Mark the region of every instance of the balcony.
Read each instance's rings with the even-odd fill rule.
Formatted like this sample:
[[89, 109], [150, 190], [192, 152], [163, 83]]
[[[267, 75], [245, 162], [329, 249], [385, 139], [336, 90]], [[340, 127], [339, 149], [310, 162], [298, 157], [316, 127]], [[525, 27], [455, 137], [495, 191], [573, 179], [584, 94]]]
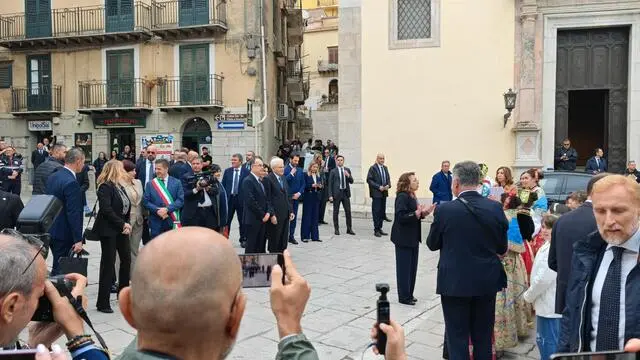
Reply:
[[175, 40], [211, 37], [217, 34], [222, 34], [226, 33], [228, 29], [226, 21], [226, 0], [209, 0], [204, 2], [198, 1], [189, 2], [193, 5], [188, 7], [180, 4], [188, 3], [183, 0], [177, 0], [157, 1], [153, 0], [151, 5], [152, 9], [152, 32], [156, 35], [169, 40]]
[[289, 94], [290, 99], [295, 103], [304, 102], [304, 97], [303, 70], [301, 60], [290, 60], [287, 64], [287, 87]]
[[335, 63], [324, 60], [319, 60], [318, 63], [318, 72], [322, 74], [334, 74], [338, 72], [338, 63]]
[[17, 116], [31, 118], [59, 116], [61, 114], [62, 96], [62, 87], [58, 85], [49, 85], [37, 86], [27, 87], [12, 87], [11, 90], [12, 97], [11, 110], [12, 115]]
[[116, 79], [114, 80], [99, 80], [83, 81], [79, 82], [79, 107], [77, 111], [82, 114], [95, 114], [110, 113], [120, 111], [143, 112], [149, 113], [152, 111], [151, 106], [151, 86], [146, 80], [140, 79]]
[[222, 97], [222, 86], [224, 78], [221, 75], [213, 74], [211, 75], [171, 77], [167, 77], [159, 79], [158, 84], [158, 106], [160, 110], [165, 112], [200, 111], [212, 111], [224, 108]]
[[287, 7], [287, 37], [289, 46], [301, 45], [303, 41], [303, 36], [305, 25], [305, 21], [303, 18], [302, 9], [299, 7]]
[[152, 35], [149, 31], [151, 27], [151, 6], [137, 1], [133, 7], [126, 10], [114, 11], [103, 6], [89, 6], [54, 9], [48, 12], [33, 15], [24, 13], [0, 15], [0, 46], [16, 51], [39, 49], [37, 50], [98, 45], [113, 45], [150, 39]]

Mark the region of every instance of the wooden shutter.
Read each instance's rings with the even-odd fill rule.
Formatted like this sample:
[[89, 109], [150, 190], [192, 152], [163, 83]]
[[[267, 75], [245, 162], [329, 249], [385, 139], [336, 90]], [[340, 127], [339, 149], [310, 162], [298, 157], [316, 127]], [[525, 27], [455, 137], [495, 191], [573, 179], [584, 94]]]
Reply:
[[334, 47], [328, 47], [328, 62], [331, 64], [338, 64], [338, 47], [336, 46], [332, 46]]
[[8, 62], [3, 62], [5, 63], [0, 63], [0, 88], [5, 89], [10, 88], [12, 85], [12, 63]]

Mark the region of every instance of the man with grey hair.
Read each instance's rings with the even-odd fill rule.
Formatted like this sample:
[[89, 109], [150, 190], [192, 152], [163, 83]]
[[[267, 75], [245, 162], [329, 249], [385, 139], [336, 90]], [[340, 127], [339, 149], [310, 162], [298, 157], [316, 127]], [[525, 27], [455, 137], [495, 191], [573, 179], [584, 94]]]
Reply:
[[434, 221], [427, 239], [428, 248], [433, 251], [440, 250], [440, 257], [438, 267], [437, 292], [440, 296], [445, 322], [445, 340], [451, 359], [469, 359], [469, 338], [473, 344], [473, 359], [490, 359], [492, 355], [492, 338], [495, 319], [495, 309], [496, 293], [507, 286], [506, 275], [499, 256], [507, 252], [507, 235], [508, 223], [500, 203], [483, 197], [476, 190], [481, 181], [481, 170], [477, 163], [468, 161], [456, 164], [453, 169], [452, 191], [457, 200], [439, 205], [435, 211]]
[[64, 204], [61, 212], [56, 218], [50, 230], [51, 240], [51, 249], [53, 253], [53, 262], [52, 275], [57, 275], [59, 272], [59, 258], [68, 256], [71, 251], [75, 253], [81, 253], [83, 246], [83, 207], [82, 192], [79, 184], [76, 179], [77, 174], [81, 172], [84, 168], [85, 156], [81, 148], [74, 147], [68, 150], [65, 156], [65, 165], [48, 178], [46, 188], [46, 194], [55, 196]]
[[284, 174], [284, 160], [278, 157], [273, 157], [270, 163], [271, 171], [263, 180], [268, 195], [268, 199], [273, 208], [274, 213], [267, 225], [266, 231], [268, 239], [268, 249], [270, 253], [278, 253], [282, 252], [287, 248], [289, 232], [289, 222], [293, 220], [294, 216], [292, 205], [288, 193], [289, 189]]

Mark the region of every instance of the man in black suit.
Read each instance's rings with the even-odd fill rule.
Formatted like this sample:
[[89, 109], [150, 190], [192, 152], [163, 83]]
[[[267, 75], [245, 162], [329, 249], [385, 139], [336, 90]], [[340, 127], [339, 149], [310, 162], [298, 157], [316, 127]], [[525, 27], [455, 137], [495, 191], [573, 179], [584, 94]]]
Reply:
[[340, 206], [342, 203], [345, 213], [347, 228], [347, 234], [355, 235], [352, 229], [352, 222], [350, 202], [350, 186], [354, 181], [349, 168], [344, 167], [344, 157], [339, 154], [336, 158], [337, 167], [333, 170], [331, 172], [329, 176], [329, 201], [333, 202], [333, 218], [335, 233], [335, 235], [340, 235], [338, 218]]
[[[155, 166], [154, 162], [156, 159], [157, 149], [155, 145], [150, 145], [145, 149], [145, 154], [146, 158], [138, 160], [136, 164], [136, 178], [140, 180], [144, 189], [146, 189], [147, 183], [151, 182], [156, 176], [155, 171]], [[149, 220], [148, 216], [144, 218], [143, 223], [142, 242], [146, 245], [151, 239], [149, 228]]]
[[382, 230], [383, 221], [386, 219], [386, 200], [388, 196], [388, 190], [391, 186], [390, 178], [388, 168], [384, 165], [385, 159], [384, 154], [379, 153], [376, 159], [376, 163], [371, 166], [368, 172], [367, 181], [369, 188], [370, 197], [372, 198], [372, 214], [374, 226], [374, 234], [377, 238], [388, 234]]
[[193, 175], [193, 171], [191, 166], [188, 162], [188, 154], [184, 152], [175, 152], [175, 160], [174, 164], [170, 166], [169, 175], [177, 179], [183, 179], [187, 176]]
[[201, 158], [197, 157], [190, 162], [193, 169], [193, 173], [184, 175], [182, 182], [184, 189], [184, 205], [181, 214], [183, 226], [198, 226], [207, 228], [218, 231], [226, 224], [226, 219], [223, 218], [221, 223], [220, 209], [221, 205], [220, 190], [221, 185], [215, 181], [209, 182], [206, 179], [200, 180], [203, 176], [203, 162]]
[[473, 344], [473, 359], [492, 359], [492, 340], [495, 318], [496, 293], [507, 286], [506, 275], [499, 256], [507, 252], [507, 235], [508, 223], [500, 203], [484, 198], [476, 190], [481, 181], [481, 170], [477, 163], [466, 161], [455, 165], [453, 171], [452, 190], [457, 200], [438, 205], [427, 241], [428, 248], [433, 251], [440, 250], [437, 281], [437, 293], [441, 295], [441, 301], [445, 323], [445, 337], [451, 359], [469, 359], [469, 338]]
[[560, 217], [553, 227], [548, 262], [551, 269], [557, 272], [555, 313], [559, 314], [563, 314], [565, 304], [567, 287], [571, 270], [571, 261], [573, 253], [573, 247], [576, 242], [584, 239], [591, 233], [596, 231], [597, 227], [592, 205], [591, 198], [593, 187], [595, 183], [609, 174], [603, 173], [592, 177], [588, 183], [587, 188], [588, 199], [580, 207], [565, 214]]
[[[336, 168], [336, 162], [334, 157], [330, 155], [329, 149], [323, 149], [323, 157], [321, 173], [322, 180], [323, 186], [321, 190], [320, 200], [319, 217], [319, 224], [329, 224], [323, 220], [324, 218], [326, 210], [326, 205], [329, 197], [328, 192], [328, 181], [329, 175], [332, 170]], [[320, 149], [322, 149], [322, 143], [319, 139]]]
[[284, 163], [283, 159], [275, 157], [270, 164], [272, 172], [264, 178], [263, 183], [269, 195], [269, 201], [273, 209], [273, 215], [270, 222], [266, 226], [268, 240], [268, 249], [270, 253], [280, 253], [287, 249], [289, 232], [289, 222], [293, 220], [294, 216], [292, 205], [288, 192], [288, 183], [284, 176]]
[[64, 166], [65, 155], [67, 151], [67, 147], [62, 144], [55, 144], [50, 151], [50, 155], [45, 162], [42, 163], [36, 170], [34, 176], [34, 181], [32, 195], [38, 195], [45, 194], [48, 178], [59, 169]]
[[47, 151], [44, 147], [42, 143], [38, 143], [37, 145], [37, 149], [32, 152], [31, 160], [34, 170], [41, 164], [46, 160], [49, 155]]
[[266, 224], [272, 217], [273, 211], [268, 200], [267, 191], [262, 181], [265, 174], [264, 166], [262, 160], [258, 158], [254, 158], [251, 162], [251, 172], [242, 182], [241, 188], [243, 207], [243, 217], [242, 222], [246, 238], [245, 254], [266, 252], [266, 247], [265, 228]]

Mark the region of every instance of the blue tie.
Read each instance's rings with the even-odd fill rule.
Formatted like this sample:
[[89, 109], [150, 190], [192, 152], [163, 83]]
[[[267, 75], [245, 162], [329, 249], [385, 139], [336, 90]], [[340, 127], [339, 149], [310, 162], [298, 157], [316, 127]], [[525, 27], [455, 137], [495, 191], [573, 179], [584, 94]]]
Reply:
[[614, 258], [609, 266], [604, 282], [600, 299], [599, 317], [597, 330], [596, 345], [596, 351], [620, 350], [619, 339], [620, 304], [622, 257], [625, 248], [617, 247], [612, 247], [611, 249]]
[[279, 179], [278, 177], [279, 183], [281, 187], [281, 189], [285, 190], [284, 189], [284, 185], [282, 177], [279, 177]]
[[239, 169], [235, 169], [234, 172], [233, 182], [232, 189], [232, 195], [237, 195], [238, 191], [238, 186], [239, 178], [238, 173]]

